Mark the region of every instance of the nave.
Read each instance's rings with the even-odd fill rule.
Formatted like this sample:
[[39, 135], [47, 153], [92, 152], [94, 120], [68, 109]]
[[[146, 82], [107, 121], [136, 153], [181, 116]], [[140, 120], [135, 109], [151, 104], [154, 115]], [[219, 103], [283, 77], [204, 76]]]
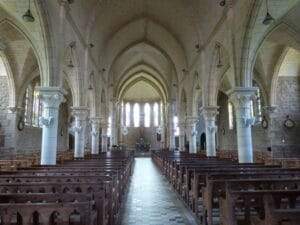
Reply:
[[126, 198], [124, 201], [123, 215], [121, 217], [121, 221], [120, 225], [139, 225], [143, 224], [152, 225], [195, 225], [197, 224], [191, 214], [178, 199], [177, 195], [175, 195], [170, 185], [164, 177], [160, 173], [156, 166], [150, 158], [136, 158], [135, 160], [134, 171], [131, 180]]

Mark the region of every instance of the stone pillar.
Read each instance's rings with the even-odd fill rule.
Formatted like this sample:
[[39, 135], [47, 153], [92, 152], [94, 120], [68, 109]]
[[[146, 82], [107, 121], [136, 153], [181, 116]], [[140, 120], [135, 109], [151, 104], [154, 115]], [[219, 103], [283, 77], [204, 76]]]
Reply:
[[206, 155], [209, 157], [215, 157], [216, 155], [216, 136], [217, 128], [215, 120], [216, 122], [216, 117], [218, 113], [218, 107], [214, 106], [208, 106], [202, 108], [202, 113], [205, 121], [206, 137]]
[[170, 150], [174, 150], [176, 147], [175, 142], [175, 138], [174, 131], [175, 133], [174, 120], [174, 114], [175, 116], [174, 112], [175, 108], [174, 102], [170, 102], [172, 103], [169, 103], [168, 108], [168, 118], [169, 122], [168, 120], [169, 126], [169, 146]]
[[117, 104], [114, 100], [112, 103], [111, 121], [111, 145], [114, 146], [112, 145], [117, 145]]
[[251, 117], [251, 101], [257, 90], [257, 88], [247, 88], [237, 87], [229, 92], [230, 100], [234, 105], [236, 114], [236, 119], [238, 150], [238, 157], [240, 163], [253, 163], [253, 152], [252, 139], [251, 126], [255, 123], [255, 118]]
[[140, 117], [139, 115], [140, 122], [140, 126], [143, 127], [145, 126], [145, 103], [141, 103], [139, 104], [140, 106]]
[[150, 127], [154, 127], [155, 123], [154, 122], [155, 117], [154, 116], [154, 103], [152, 103], [154, 102], [150, 103]]
[[134, 127], [134, 112], [133, 114], [134, 103], [132, 102], [130, 102], [130, 122], [129, 127]]
[[98, 117], [94, 117], [96, 118], [91, 118], [90, 121], [92, 128], [91, 132], [92, 140], [92, 147], [91, 151], [92, 155], [99, 154], [99, 136], [100, 122], [100, 118]]
[[180, 118], [179, 121], [179, 150], [181, 151], [185, 151], [185, 133], [186, 129], [185, 125], [186, 126], [185, 122], [180, 121]]
[[84, 150], [85, 142], [86, 128], [87, 124], [88, 108], [86, 107], [72, 107], [72, 111], [73, 115], [75, 118], [75, 125], [74, 129], [75, 133], [75, 145], [74, 158], [84, 158]]
[[38, 89], [39, 93], [39, 97], [42, 102], [43, 106], [43, 114], [39, 121], [42, 125], [42, 136], [41, 157], [41, 165], [56, 165], [57, 143], [58, 128], [59, 108], [60, 104], [64, 101], [64, 93], [62, 89], [58, 87], [41, 87]]
[[197, 118], [191, 117], [189, 118], [188, 119], [187, 129], [188, 131], [189, 149], [189, 152], [192, 153], [197, 153], [196, 136], [196, 126]]
[[106, 122], [104, 122], [101, 124], [102, 134], [102, 140], [101, 144], [102, 152], [107, 152], [108, 148], [107, 149], [108, 141], [107, 130], [107, 126], [108, 126]]

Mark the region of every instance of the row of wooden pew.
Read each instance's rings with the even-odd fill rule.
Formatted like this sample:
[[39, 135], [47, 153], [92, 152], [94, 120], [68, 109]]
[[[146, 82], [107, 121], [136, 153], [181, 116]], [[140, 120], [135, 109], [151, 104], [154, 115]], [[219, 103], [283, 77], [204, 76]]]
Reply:
[[18, 169], [18, 171], [0, 173], [0, 225], [105, 225], [114, 225], [118, 218], [122, 196], [126, 190], [129, 179], [132, 173], [133, 159], [133, 155], [128, 152], [108, 152], [89, 159], [65, 162], [56, 166], [40, 166]]
[[300, 225], [300, 168], [283, 168], [277, 165], [251, 164], [240, 164], [235, 161], [216, 158], [208, 158], [203, 155], [180, 152], [157, 151], [152, 153], [152, 159], [169, 181], [175, 190], [197, 218], [200, 224], [209, 225]]

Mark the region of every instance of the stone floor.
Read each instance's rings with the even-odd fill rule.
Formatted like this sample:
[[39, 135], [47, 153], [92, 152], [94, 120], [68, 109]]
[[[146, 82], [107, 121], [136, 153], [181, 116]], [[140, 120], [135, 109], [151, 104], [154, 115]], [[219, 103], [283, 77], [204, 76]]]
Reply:
[[189, 212], [184, 206], [181, 201], [177, 199], [176, 195], [172, 190], [165, 178], [161, 174], [150, 158], [136, 158], [134, 172], [125, 201], [122, 211], [122, 213], [120, 225], [195, 225], [197, 224]]

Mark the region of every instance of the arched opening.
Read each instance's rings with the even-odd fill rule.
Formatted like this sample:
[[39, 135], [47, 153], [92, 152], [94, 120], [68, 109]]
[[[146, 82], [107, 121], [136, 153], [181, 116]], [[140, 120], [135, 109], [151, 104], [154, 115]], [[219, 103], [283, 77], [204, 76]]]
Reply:
[[23, 219], [20, 213], [18, 212], [16, 213], [14, 213], [11, 217], [10, 224], [13, 225], [23, 225]]
[[79, 212], [75, 210], [70, 214], [69, 219], [69, 225], [81, 225], [81, 216]]
[[49, 225], [59, 225], [61, 222], [61, 218], [60, 214], [56, 211], [54, 211], [50, 216], [49, 221]]
[[206, 134], [204, 133], [203, 132], [200, 136], [200, 147], [201, 151], [206, 150]]
[[40, 214], [36, 211], [35, 212], [34, 211], [32, 215], [32, 219], [31, 222], [32, 220], [32, 225], [40, 225]]

